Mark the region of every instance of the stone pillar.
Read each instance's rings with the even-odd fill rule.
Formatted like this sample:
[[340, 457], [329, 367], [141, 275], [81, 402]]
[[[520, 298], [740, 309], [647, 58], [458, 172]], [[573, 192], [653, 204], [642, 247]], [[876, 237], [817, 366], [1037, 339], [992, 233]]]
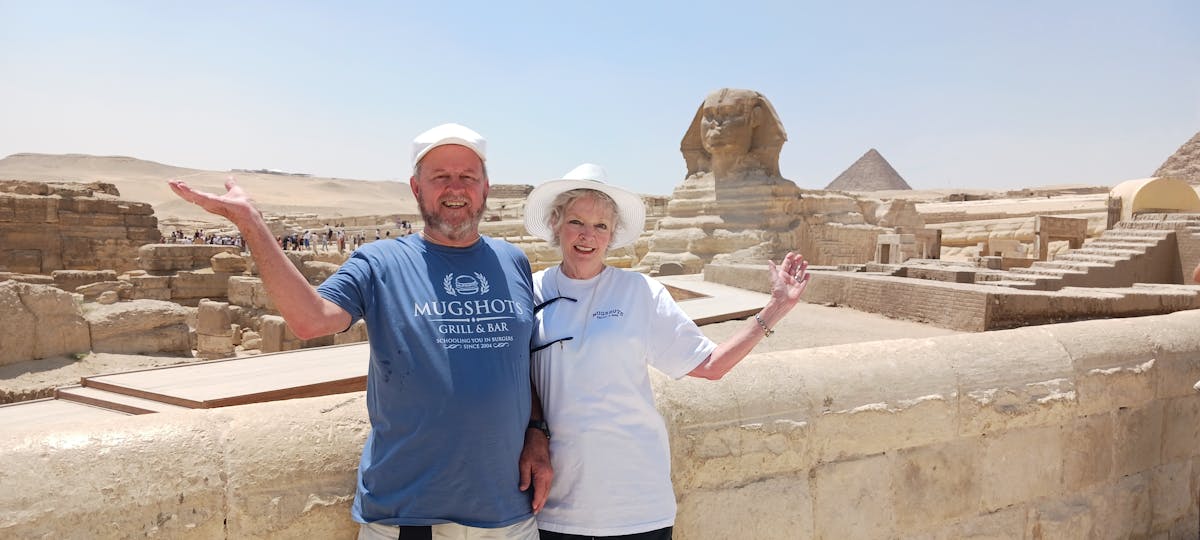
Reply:
[[197, 353], [200, 357], [210, 359], [233, 357], [235, 349], [233, 341], [232, 315], [228, 303], [203, 300], [199, 304], [197, 328]]

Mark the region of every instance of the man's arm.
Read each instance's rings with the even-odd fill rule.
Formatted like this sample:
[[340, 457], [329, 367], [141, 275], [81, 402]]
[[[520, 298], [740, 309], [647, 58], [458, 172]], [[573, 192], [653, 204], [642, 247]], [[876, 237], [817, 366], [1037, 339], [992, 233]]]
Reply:
[[230, 177], [225, 184], [227, 191], [224, 195], [215, 195], [194, 190], [178, 179], [169, 181], [170, 187], [177, 195], [209, 212], [229, 219], [238, 229], [251, 253], [268, 294], [293, 332], [301, 339], [310, 339], [345, 330], [353, 318], [341, 307], [319, 296], [299, 271], [290, 261], [275, 240], [261, 214], [247, 195]]
[[[520, 477], [519, 490], [524, 491], [528, 489], [532, 480], [533, 488], [532, 509], [535, 514], [540, 512], [546, 503], [554, 472], [550, 461], [549, 450], [549, 436], [544, 432], [538, 429], [528, 428], [525, 432], [525, 440], [519, 461]], [[536, 386], [531, 383], [531, 406], [530, 423], [544, 421], [543, 410], [537, 393]]]

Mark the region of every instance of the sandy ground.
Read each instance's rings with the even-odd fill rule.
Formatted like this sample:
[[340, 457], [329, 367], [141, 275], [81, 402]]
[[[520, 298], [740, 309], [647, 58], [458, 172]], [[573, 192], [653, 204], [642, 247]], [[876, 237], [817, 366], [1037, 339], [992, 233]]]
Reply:
[[307, 213], [335, 219], [341, 217], [417, 213], [416, 202], [407, 183], [221, 171], [207, 171], [183, 168], [127, 157], [110, 157], [75, 155], [15, 154], [0, 160], [0, 180], [106, 182], [116, 185], [123, 199], [151, 204], [161, 224], [197, 222], [223, 224], [222, 220], [177, 197], [167, 186], [168, 179], [181, 179], [196, 188], [215, 193], [223, 193], [225, 180], [232, 176], [251, 196], [265, 213], [293, 215]]

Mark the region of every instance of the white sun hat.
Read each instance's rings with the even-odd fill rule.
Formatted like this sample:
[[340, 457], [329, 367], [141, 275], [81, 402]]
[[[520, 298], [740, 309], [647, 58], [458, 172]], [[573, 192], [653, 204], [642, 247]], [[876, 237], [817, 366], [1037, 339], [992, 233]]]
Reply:
[[606, 193], [616, 204], [616, 213], [619, 217], [619, 224], [613, 234], [608, 249], [620, 248], [634, 243], [643, 231], [645, 224], [645, 206], [640, 196], [629, 191], [605, 183], [607, 176], [605, 170], [597, 164], [585, 163], [573, 169], [561, 178], [545, 182], [533, 190], [527, 198], [525, 208], [525, 226], [530, 234], [552, 243], [555, 233], [549, 221], [554, 201], [559, 194], [575, 189], [589, 189]]
[[436, 147], [450, 144], [463, 146], [469, 148], [477, 154], [481, 161], [486, 162], [486, 140], [483, 136], [467, 127], [453, 123], [447, 123], [432, 128], [420, 134], [413, 140], [412, 149], [412, 164], [414, 168], [427, 153]]

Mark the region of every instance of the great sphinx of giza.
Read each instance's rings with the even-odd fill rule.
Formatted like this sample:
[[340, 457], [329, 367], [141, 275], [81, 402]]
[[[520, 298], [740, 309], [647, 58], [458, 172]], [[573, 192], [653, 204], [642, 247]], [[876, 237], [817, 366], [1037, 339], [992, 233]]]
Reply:
[[799, 251], [813, 264], [863, 263], [874, 254], [876, 236], [896, 226], [924, 227], [912, 207], [902, 201], [892, 203], [864, 200], [838, 193], [802, 190], [780, 174], [779, 156], [787, 136], [781, 120], [771, 103], [759, 91], [723, 88], [710, 93], [701, 104], [683, 138], [680, 148], [687, 166], [687, 177], [674, 191], [665, 216], [659, 222], [638, 269], [655, 273], [697, 273], [709, 262], [764, 264], [768, 260], [780, 260], [789, 250]]

